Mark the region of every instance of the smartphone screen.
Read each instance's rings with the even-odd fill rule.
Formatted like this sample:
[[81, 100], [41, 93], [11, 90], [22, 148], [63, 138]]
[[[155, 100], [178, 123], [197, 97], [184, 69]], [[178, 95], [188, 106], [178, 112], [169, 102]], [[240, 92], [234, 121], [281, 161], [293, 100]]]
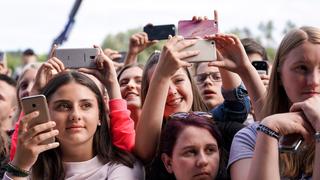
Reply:
[[279, 148], [280, 152], [292, 152], [298, 150], [303, 140], [303, 137], [299, 134], [288, 134], [290, 135], [282, 136], [279, 140]]
[[148, 24], [142, 30], [148, 34], [148, 39], [152, 41], [153, 40], [163, 40], [168, 39], [169, 35], [174, 36], [175, 36], [175, 25], [173, 24], [163, 25], [159, 25], [155, 26]]
[[126, 51], [122, 51], [118, 53], [121, 54], [121, 57], [116, 59], [113, 60], [119, 63], [123, 63], [124, 62], [127, 55], [127, 52]]
[[[48, 106], [46, 99], [47, 98], [43, 95], [34, 95], [36, 96], [31, 96], [25, 97], [21, 99], [22, 107], [23, 110], [25, 114], [28, 114], [35, 111], [39, 111], [39, 116], [36, 118], [31, 120], [28, 124], [28, 128], [34, 127], [36, 125], [44, 123], [50, 121], [50, 116]], [[52, 138], [44, 141], [42, 144], [47, 144], [51, 143], [55, 141], [54, 138]]]
[[182, 20], [178, 22], [178, 35], [180, 35], [187, 39], [190, 38], [198, 38], [196, 37], [204, 38], [205, 35], [209, 35], [216, 34], [218, 31], [218, 22], [215, 20], [206, 20], [198, 21], [186, 20]]
[[259, 74], [263, 74], [267, 75], [268, 73], [268, 63], [265, 61], [252, 61], [252, 64], [255, 68]]

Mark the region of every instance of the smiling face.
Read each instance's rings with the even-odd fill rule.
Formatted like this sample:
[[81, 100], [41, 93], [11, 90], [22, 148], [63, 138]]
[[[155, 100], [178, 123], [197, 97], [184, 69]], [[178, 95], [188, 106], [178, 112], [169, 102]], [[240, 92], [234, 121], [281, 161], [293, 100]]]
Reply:
[[127, 101], [127, 104], [129, 108], [141, 108], [141, 100], [140, 96], [141, 90], [142, 70], [140, 67], [134, 66], [135, 67], [131, 67], [122, 72], [122, 73], [119, 79], [120, 89], [122, 97]]
[[315, 95], [320, 95], [320, 44], [313, 44], [309, 42], [305, 42], [299, 46], [295, 48], [290, 52], [289, 52], [284, 61], [282, 65], [280, 74], [281, 78], [281, 82], [291, 103], [300, 102], [305, 100]]
[[[208, 63], [200, 63], [198, 67], [197, 66], [196, 77], [197, 86], [198, 88], [200, 93], [203, 100], [209, 109], [211, 109], [222, 103], [223, 103], [224, 99], [221, 93], [221, 89], [222, 85], [221, 77], [218, 67], [208, 66]], [[203, 76], [204, 78], [199, 78]]]
[[169, 172], [174, 173], [177, 180], [196, 180], [194, 179], [210, 180], [214, 179], [217, 175], [219, 168], [219, 162], [220, 158], [218, 145], [216, 140], [210, 133], [207, 129], [192, 126], [188, 126], [182, 131], [178, 137], [172, 153], [172, 157], [168, 157], [166, 167]]
[[49, 107], [51, 119], [56, 122], [56, 127], [59, 131], [59, 135], [56, 137], [60, 143], [62, 148], [74, 147], [78, 145], [82, 145], [82, 151], [91, 151], [93, 142], [93, 137], [96, 131], [97, 127], [100, 122], [99, 117], [99, 111], [97, 99], [95, 95], [88, 87], [84, 86], [73, 81], [69, 83], [58, 88], [56, 92], [50, 97], [49, 103]]

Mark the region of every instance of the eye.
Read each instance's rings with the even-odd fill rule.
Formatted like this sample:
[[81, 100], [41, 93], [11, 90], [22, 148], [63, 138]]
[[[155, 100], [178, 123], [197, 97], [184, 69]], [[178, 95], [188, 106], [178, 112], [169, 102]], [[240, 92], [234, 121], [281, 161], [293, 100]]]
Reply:
[[120, 86], [122, 87], [127, 85], [129, 81], [128, 79], [124, 79], [120, 81]]
[[219, 74], [212, 74], [211, 76], [213, 80], [217, 81], [221, 81], [221, 75]]
[[195, 156], [197, 154], [196, 150], [192, 149], [191, 149], [184, 151], [183, 156], [188, 157]]
[[308, 67], [304, 65], [299, 65], [295, 67], [294, 70], [298, 73], [304, 74], [308, 72]]
[[91, 108], [92, 106], [92, 104], [88, 102], [81, 105], [81, 107], [82, 109], [87, 110]]
[[212, 154], [218, 152], [218, 148], [215, 146], [210, 146], [205, 149], [206, 154]]
[[174, 81], [175, 84], [181, 83], [186, 79], [182, 78], [176, 78]]
[[23, 81], [20, 85], [20, 89], [23, 90], [27, 88], [28, 87], [28, 83], [24, 82]]
[[70, 105], [67, 103], [61, 103], [57, 105], [56, 109], [59, 111], [68, 111], [72, 108], [71, 105]]
[[141, 84], [142, 82], [142, 78], [138, 78], [134, 81], [138, 84]]

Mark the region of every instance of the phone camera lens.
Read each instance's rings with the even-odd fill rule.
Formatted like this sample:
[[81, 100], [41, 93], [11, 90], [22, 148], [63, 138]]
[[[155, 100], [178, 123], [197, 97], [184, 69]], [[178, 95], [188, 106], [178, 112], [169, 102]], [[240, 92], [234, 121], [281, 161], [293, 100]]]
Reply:
[[36, 106], [36, 104], [32, 104], [32, 107], [35, 108]]
[[95, 59], [95, 56], [90, 56], [90, 59]]

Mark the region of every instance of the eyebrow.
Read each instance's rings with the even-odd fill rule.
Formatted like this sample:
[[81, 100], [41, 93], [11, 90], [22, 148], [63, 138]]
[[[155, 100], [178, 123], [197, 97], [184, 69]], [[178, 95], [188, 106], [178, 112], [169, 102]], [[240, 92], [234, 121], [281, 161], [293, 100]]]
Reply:
[[[60, 99], [61, 100], [57, 100], [53, 102], [54, 104], [61, 103], [70, 103], [71, 101], [70, 100]], [[80, 102], [89, 102], [87, 101], [92, 102], [95, 100], [91, 99], [81, 99]]]
[[[188, 145], [184, 147], [183, 146], [182, 150], [191, 149], [189, 148], [193, 148], [196, 146], [192, 145]], [[218, 148], [218, 145], [216, 144], [206, 144], [206, 146], [209, 146], [212, 147], [210, 146]]]

